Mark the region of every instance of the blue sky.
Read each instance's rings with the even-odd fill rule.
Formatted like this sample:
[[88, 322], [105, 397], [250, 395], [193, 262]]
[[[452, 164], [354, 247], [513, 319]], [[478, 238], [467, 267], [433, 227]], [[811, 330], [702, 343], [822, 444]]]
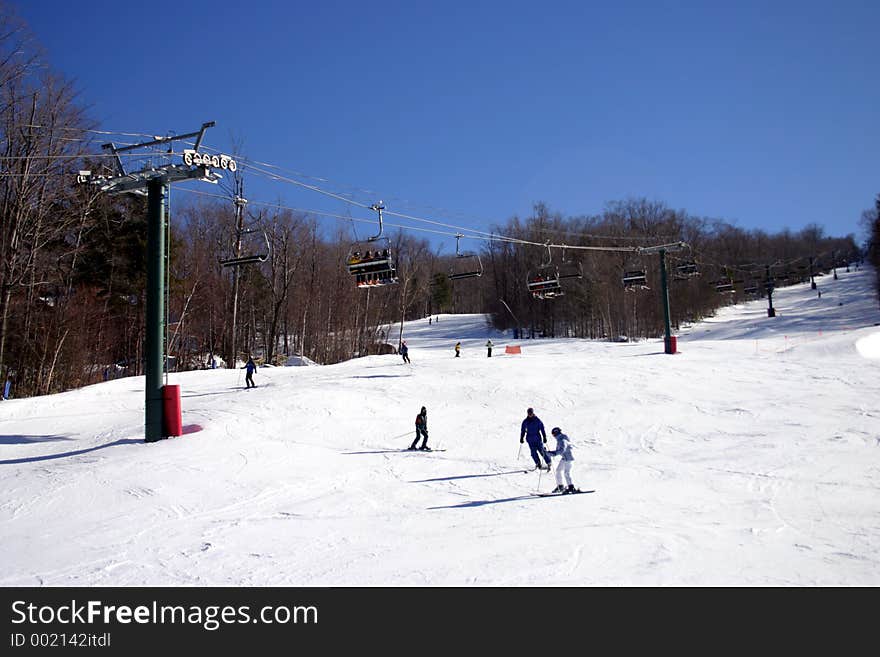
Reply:
[[[46, 49], [53, 67], [75, 80], [101, 129], [158, 134], [191, 132], [210, 119], [218, 123], [205, 137], [208, 146], [228, 151], [237, 140], [248, 157], [308, 176], [297, 179], [333, 192], [352, 192], [359, 203], [383, 200], [389, 210], [485, 231], [515, 215], [526, 216], [538, 200], [564, 215], [598, 214], [609, 201], [641, 196], [698, 214], [772, 232], [817, 223], [833, 236], [862, 235], [857, 221], [880, 191], [880, 49], [877, 45], [880, 2], [516, 2], [230, 2], [226, 0], [139, 3], [19, 1], [12, 3]], [[245, 188], [247, 198], [365, 218], [372, 213], [307, 189], [248, 175]], [[408, 222], [448, 233], [448, 228]]]

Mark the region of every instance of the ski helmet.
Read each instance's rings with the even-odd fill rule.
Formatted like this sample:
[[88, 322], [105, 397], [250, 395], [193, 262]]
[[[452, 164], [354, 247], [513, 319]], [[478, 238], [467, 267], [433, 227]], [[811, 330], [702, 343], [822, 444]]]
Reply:
[[551, 430], [551, 434], [555, 436], [561, 433], [561, 431], [559, 427], [555, 427]]

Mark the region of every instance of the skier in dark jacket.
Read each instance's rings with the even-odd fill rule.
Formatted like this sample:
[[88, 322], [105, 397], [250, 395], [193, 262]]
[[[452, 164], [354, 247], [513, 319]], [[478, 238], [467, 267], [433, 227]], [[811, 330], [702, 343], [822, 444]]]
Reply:
[[422, 445], [418, 449], [426, 451], [431, 451], [429, 447], [427, 447], [428, 434], [427, 429], [427, 414], [426, 407], [423, 406], [416, 417], [415, 422], [416, 435], [414, 440], [408, 450], [417, 450], [416, 446], [419, 440], [420, 436], [423, 437]]
[[405, 340], [403, 341], [400, 347], [399, 352], [403, 359], [404, 363], [410, 363], [410, 360], [408, 356], [408, 347]]
[[[527, 408], [527, 416], [521, 424], [521, 430], [520, 443], [523, 444], [525, 437], [529, 445], [536, 469], [545, 469], [549, 472], [551, 461], [543, 446], [547, 441], [545, 428], [542, 422], [534, 413], [533, 408]], [[543, 457], [546, 464], [546, 469], [541, 463], [540, 457]]]
[[253, 374], [257, 367], [252, 357], [249, 357], [248, 361], [242, 369], [246, 369], [246, 388], [256, 387], [253, 378]]

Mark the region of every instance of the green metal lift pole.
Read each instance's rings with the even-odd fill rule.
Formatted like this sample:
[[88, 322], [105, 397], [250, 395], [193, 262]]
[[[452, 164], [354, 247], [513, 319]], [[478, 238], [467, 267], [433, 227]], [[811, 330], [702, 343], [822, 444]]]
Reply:
[[766, 278], [765, 287], [768, 297], [768, 308], [767, 313], [768, 317], [776, 317], [776, 311], [772, 303], [772, 296], [774, 287], [770, 272], [770, 265], [766, 265]]
[[145, 442], [155, 442], [163, 439], [163, 415], [162, 382], [165, 322], [164, 313], [164, 286], [165, 234], [164, 213], [167, 183], [161, 177], [148, 181], [147, 269], [145, 363], [146, 382], [145, 387]]
[[665, 354], [673, 354], [677, 353], [676, 344], [677, 340], [671, 333], [670, 307], [669, 298], [668, 280], [666, 268], [666, 251], [676, 251], [689, 247], [685, 242], [677, 242], [668, 244], [637, 248], [637, 253], [642, 254], [648, 254], [659, 253], [660, 257], [661, 281], [661, 293], [664, 311], [665, 328], [664, 347]]
[[659, 253], [660, 259], [661, 281], [662, 292], [661, 293], [663, 303], [665, 327], [665, 337], [664, 341], [665, 347], [665, 353], [670, 354], [676, 353], [672, 346], [669, 296], [667, 275], [666, 262], [666, 253], [665, 249], [660, 249]]

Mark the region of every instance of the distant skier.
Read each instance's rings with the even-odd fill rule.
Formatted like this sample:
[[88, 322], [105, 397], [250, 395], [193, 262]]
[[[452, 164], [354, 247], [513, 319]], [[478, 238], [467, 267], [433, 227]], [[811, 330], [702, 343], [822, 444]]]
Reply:
[[408, 347], [405, 340], [401, 344], [399, 351], [405, 363], [409, 363], [411, 362], [408, 356]]
[[[557, 441], [556, 450], [546, 450], [547, 455], [560, 457], [555, 474], [557, 485], [553, 492], [567, 494], [578, 492], [572, 482], [570, 473], [574, 458], [572, 454], [571, 442], [568, 436], [563, 433], [559, 427], [555, 427], [550, 431]], [[563, 475], [567, 484], [567, 486], [563, 486]]]
[[247, 362], [243, 368], [240, 369], [246, 369], [246, 388], [256, 387], [253, 379], [253, 375], [257, 367], [252, 357], [249, 357]]
[[491, 357], [492, 356], [492, 352], [493, 344], [491, 340], [488, 340], [486, 344], [487, 350], [488, 350], [487, 357]]
[[427, 445], [428, 436], [427, 427], [427, 414], [426, 407], [423, 406], [415, 419], [415, 426], [416, 434], [415, 438], [408, 450], [415, 450], [420, 437], [423, 438], [422, 444], [418, 449], [425, 451], [432, 451]]
[[[524, 437], [526, 438], [530, 448], [532, 457], [535, 463], [535, 469], [545, 469], [549, 472], [551, 461], [544, 448], [542, 442], [547, 443], [546, 434], [544, 426], [542, 422], [534, 413], [533, 408], [527, 408], [527, 416], [521, 424], [521, 430], [520, 443], [524, 443]], [[543, 467], [540, 461], [541, 456], [546, 463], [546, 468]]]
[[457, 342], [454, 349], [455, 349], [455, 357], [460, 357], [461, 346], [461, 342]]

